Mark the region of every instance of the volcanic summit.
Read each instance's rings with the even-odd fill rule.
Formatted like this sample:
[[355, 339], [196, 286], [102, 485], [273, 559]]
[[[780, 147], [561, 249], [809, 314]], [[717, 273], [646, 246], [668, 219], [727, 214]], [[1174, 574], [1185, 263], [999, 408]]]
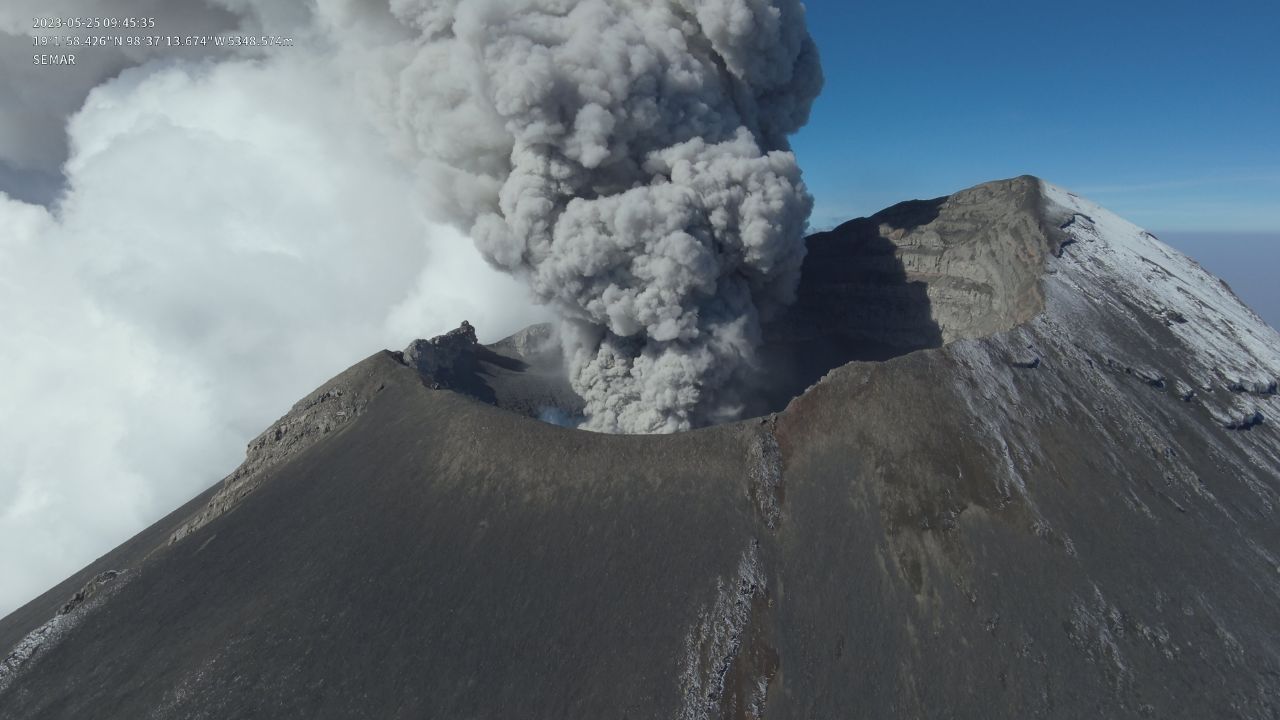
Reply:
[[536, 326], [494, 345], [480, 345], [470, 325], [400, 352], [380, 351], [321, 386], [250, 444], [245, 463], [221, 483], [0, 622], [0, 718], [385, 718], [1275, 717], [1280, 708], [1280, 431], [1280, 337], [1202, 267], [1106, 209], [1039, 179], [1020, 176], [930, 201], [910, 201], [808, 238], [797, 302], [764, 325], [758, 386], [745, 393], [749, 419], [663, 436], [603, 435], [555, 425], [582, 414], [550, 326]]

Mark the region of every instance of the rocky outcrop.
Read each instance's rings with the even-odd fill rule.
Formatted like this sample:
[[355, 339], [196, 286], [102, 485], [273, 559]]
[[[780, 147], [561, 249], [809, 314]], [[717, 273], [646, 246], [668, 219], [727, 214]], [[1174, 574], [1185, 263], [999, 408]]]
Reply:
[[395, 354], [404, 364], [414, 369], [424, 384], [433, 390], [451, 390], [484, 402], [525, 416], [574, 427], [580, 420], [583, 402], [571, 388], [554, 331], [551, 325], [535, 325], [490, 345], [479, 344], [473, 327], [465, 320], [459, 328], [431, 340], [415, 340], [404, 352]]
[[761, 414], [778, 410], [829, 371], [852, 361], [881, 361], [922, 349], [941, 347], [956, 340], [977, 338], [1008, 330], [1033, 318], [1045, 309], [1041, 284], [1047, 260], [1063, 239], [1042, 217], [1042, 190], [1037, 178], [1025, 177], [985, 184], [942, 198], [901, 203], [870, 217], [857, 219], [810, 238], [796, 305], [765, 326], [765, 361], [767, 378], [758, 394], [763, 401], [750, 409]]
[[470, 376], [475, 374], [480, 366], [477, 352], [480, 348], [474, 328], [469, 322], [463, 321], [459, 328], [430, 340], [415, 340], [399, 355], [403, 363], [417, 371], [426, 383], [435, 389], [447, 388], [465, 390]]
[[221, 482], [221, 486], [205, 506], [171, 533], [169, 543], [176, 543], [232, 509], [260, 486], [268, 470], [282, 462], [305, 451], [322, 439], [346, 426], [360, 416], [367, 405], [384, 387], [357, 366], [335, 378], [293, 406], [289, 412], [248, 445], [245, 461]]
[[1032, 318], [1043, 310], [1044, 300], [1040, 285], [1047, 255], [1058, 246], [1040, 217], [1041, 189], [1034, 177], [985, 184], [936, 200], [904, 202], [869, 218], [857, 219], [811, 238], [797, 305], [784, 319], [769, 328], [773, 343], [827, 336], [838, 336], [905, 351], [938, 346], [960, 339], [980, 337], [1007, 330]]
[[0, 660], [0, 694], [4, 693], [18, 676], [39, 655], [51, 651], [69, 631], [79, 623], [124, 580], [120, 578], [126, 572], [115, 570], [104, 570], [96, 575], [61, 606], [53, 617], [30, 632]]

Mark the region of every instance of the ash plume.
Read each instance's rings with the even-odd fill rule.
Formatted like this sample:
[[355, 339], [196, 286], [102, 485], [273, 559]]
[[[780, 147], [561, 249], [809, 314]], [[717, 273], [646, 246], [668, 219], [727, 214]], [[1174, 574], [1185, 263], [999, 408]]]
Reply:
[[468, 232], [488, 262], [527, 281], [536, 297], [559, 313], [572, 383], [586, 401], [588, 430], [635, 433], [674, 432], [736, 414], [735, 388], [753, 366], [761, 317], [792, 301], [804, 252], [803, 236], [812, 203], [786, 138], [803, 125], [822, 84], [820, 64], [799, 0], [516, 0], [393, 0], [388, 7], [366, 2], [322, 3], [317, 15], [353, 62], [381, 125], [418, 163], [419, 177], [437, 215]]

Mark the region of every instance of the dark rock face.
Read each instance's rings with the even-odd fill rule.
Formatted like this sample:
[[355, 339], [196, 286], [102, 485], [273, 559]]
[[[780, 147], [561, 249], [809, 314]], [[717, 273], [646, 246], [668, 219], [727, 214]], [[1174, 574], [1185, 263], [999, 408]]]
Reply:
[[98, 574], [83, 588], [74, 595], [59, 611], [58, 615], [67, 615], [88, 601], [93, 599], [105, 586], [119, 577], [121, 572], [113, 570], [107, 570]]
[[426, 382], [430, 383], [437, 389], [455, 384], [466, 386], [468, 377], [478, 372], [479, 362], [477, 355], [479, 345], [474, 329], [468, 321], [463, 321], [460, 327], [442, 336], [429, 340], [415, 340], [402, 354], [403, 362], [410, 367], [416, 369]]
[[[805, 296], [925, 283], [884, 303], [920, 321], [902, 333], [855, 308], [808, 320], [790, 338], [877, 337], [898, 348], [887, 360], [840, 365], [774, 416], [667, 437], [601, 437], [530, 420], [539, 401], [556, 398], [544, 327], [484, 348], [462, 336], [450, 364], [435, 343], [412, 356], [379, 352], [295, 407], [280, 438], [308, 439], [273, 451], [276, 427], [249, 460], [255, 490], [168, 543], [209, 505], [209, 493], [0, 623], [0, 644], [21, 650], [0, 668], [0, 718], [446, 718], [1211, 717], [1274, 718], [1280, 709], [1280, 433], [1275, 424], [1280, 338], [1192, 264], [1098, 208], [1029, 178], [978, 187], [940, 202], [900, 206], [867, 230], [895, 244], [881, 266], [903, 265], [901, 278], [833, 267]], [[104, 570], [125, 570], [64, 617], [57, 610]], [[864, 257], [879, 240], [867, 234], [831, 246], [830, 257]], [[343, 423], [318, 398], [336, 389], [358, 414]], [[1224, 421], [1256, 415], [1268, 419], [1245, 430]], [[901, 295], [924, 295], [928, 303], [907, 311]], [[1038, 264], [1038, 280], [1028, 285], [1020, 268]]]
[[1045, 225], [1038, 208], [1041, 198], [1037, 179], [1025, 177], [975, 187], [945, 198], [901, 203], [868, 218], [855, 219], [831, 231], [810, 237], [797, 304], [765, 327], [764, 382], [758, 393], [759, 404], [749, 409], [759, 414], [778, 411], [829, 371], [853, 361], [881, 361], [966, 338], [977, 338], [1013, 328], [1039, 314], [1045, 306], [1040, 283], [1047, 255], [1060, 242]]
[[572, 390], [563, 366], [558, 344], [550, 325], [538, 325], [524, 330], [491, 346], [480, 345], [470, 324], [465, 320], [459, 328], [431, 340], [417, 340], [398, 356], [405, 365], [416, 370], [423, 382], [432, 389], [454, 390], [490, 404], [530, 417], [538, 418], [549, 410], [557, 410], [570, 417], [582, 414], [583, 401]]

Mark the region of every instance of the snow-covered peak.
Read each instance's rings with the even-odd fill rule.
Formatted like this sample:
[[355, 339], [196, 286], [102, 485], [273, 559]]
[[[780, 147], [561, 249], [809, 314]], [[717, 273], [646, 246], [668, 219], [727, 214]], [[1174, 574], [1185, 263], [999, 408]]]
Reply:
[[1090, 201], [1050, 183], [1042, 183], [1050, 218], [1063, 217], [1061, 228], [1067, 237], [1057, 263], [1058, 279], [1084, 291], [1105, 281], [1111, 293], [1118, 291], [1138, 310], [1160, 319], [1190, 352], [1189, 363], [1204, 372], [1202, 388], [1221, 383], [1232, 390], [1274, 394], [1280, 373], [1280, 335], [1238, 299], [1228, 286], [1188, 257], [1158, 240], [1154, 235]]

